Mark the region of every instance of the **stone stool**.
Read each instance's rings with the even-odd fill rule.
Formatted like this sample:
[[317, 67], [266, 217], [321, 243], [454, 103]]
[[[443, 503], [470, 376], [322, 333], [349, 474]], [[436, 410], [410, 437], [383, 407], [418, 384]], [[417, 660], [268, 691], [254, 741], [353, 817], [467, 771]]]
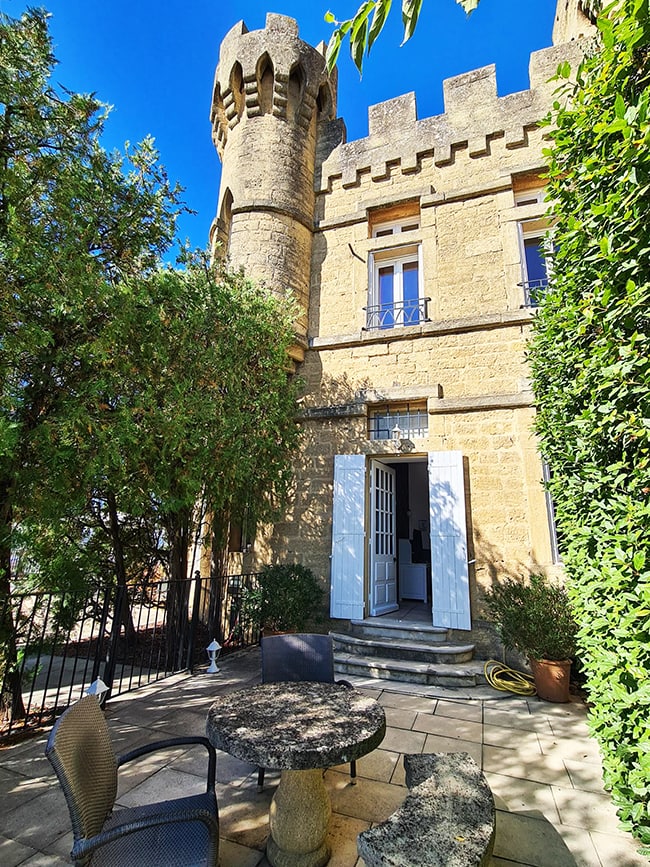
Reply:
[[485, 867], [489, 863], [494, 843], [495, 825], [495, 810], [493, 796], [485, 778], [475, 761], [466, 752], [452, 753], [403, 755], [409, 792], [403, 804], [384, 822], [358, 835], [358, 853], [368, 867], [478, 867]]

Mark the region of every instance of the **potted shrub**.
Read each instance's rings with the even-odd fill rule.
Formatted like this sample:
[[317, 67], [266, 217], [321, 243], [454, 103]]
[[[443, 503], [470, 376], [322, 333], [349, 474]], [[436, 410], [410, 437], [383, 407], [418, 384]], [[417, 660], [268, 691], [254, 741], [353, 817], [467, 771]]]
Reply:
[[241, 617], [245, 623], [253, 624], [265, 632], [288, 632], [303, 631], [308, 622], [316, 618], [323, 596], [323, 591], [312, 571], [301, 564], [279, 564], [266, 566], [259, 575], [255, 587], [244, 591], [242, 600]]
[[564, 587], [550, 582], [542, 575], [532, 575], [528, 582], [508, 579], [490, 589], [485, 596], [487, 609], [505, 647], [515, 649], [528, 658], [535, 682], [538, 697], [548, 701], [563, 702], [569, 701], [569, 677], [572, 658], [575, 654], [577, 626], [572, 614], [567, 593]]

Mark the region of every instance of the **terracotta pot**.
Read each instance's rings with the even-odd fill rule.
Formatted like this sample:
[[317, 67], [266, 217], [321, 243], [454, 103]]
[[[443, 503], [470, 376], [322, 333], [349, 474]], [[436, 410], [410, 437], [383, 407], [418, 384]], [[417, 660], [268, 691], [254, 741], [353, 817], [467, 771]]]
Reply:
[[538, 697], [546, 701], [558, 703], [565, 703], [569, 701], [569, 691], [571, 660], [562, 660], [558, 661], [542, 659], [542, 660], [529, 659], [530, 666], [533, 674]]

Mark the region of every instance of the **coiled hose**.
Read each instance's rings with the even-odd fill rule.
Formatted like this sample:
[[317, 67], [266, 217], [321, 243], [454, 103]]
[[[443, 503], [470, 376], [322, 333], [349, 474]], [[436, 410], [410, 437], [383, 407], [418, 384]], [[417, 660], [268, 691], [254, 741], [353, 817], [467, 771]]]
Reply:
[[512, 669], [496, 660], [488, 660], [484, 666], [484, 675], [488, 684], [497, 690], [508, 692], [523, 696], [532, 696], [536, 694], [534, 680], [532, 676], [516, 670]]

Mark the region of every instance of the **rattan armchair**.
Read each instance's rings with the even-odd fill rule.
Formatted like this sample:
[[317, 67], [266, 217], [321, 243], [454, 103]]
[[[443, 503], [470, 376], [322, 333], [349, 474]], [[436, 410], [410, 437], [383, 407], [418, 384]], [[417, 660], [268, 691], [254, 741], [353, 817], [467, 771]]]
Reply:
[[[332, 683], [337, 683], [346, 688], [352, 688], [351, 684], [344, 680], [334, 680], [334, 665], [333, 642], [329, 635], [308, 633], [289, 633], [275, 636], [263, 637], [261, 641], [262, 669], [262, 682], [306, 681]], [[262, 792], [265, 773], [265, 768], [258, 768], [258, 791]], [[356, 783], [356, 761], [351, 761], [350, 766], [351, 785]]]
[[[219, 825], [215, 788], [216, 753], [209, 741], [202, 737], [179, 737], [146, 745], [116, 758], [103, 712], [94, 696], [86, 696], [65, 711], [52, 728], [45, 751], [63, 788], [71, 818], [74, 841], [70, 859], [76, 864], [97, 867], [214, 867], [218, 864]], [[136, 807], [113, 810], [117, 791], [118, 768], [128, 762], [162, 749], [193, 744], [203, 745], [208, 751], [207, 787], [205, 793]]]

